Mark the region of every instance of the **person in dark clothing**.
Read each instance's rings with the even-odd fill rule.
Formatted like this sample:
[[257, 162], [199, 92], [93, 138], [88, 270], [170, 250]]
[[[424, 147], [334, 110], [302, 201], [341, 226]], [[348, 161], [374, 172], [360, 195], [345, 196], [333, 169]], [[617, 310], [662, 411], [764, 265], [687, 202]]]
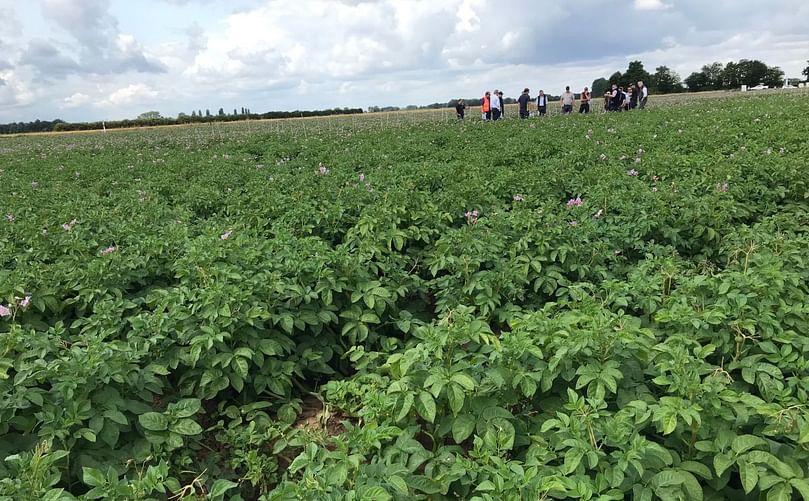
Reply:
[[500, 116], [501, 118], [505, 118], [505, 109], [504, 102], [503, 93], [504, 92], [500, 91], [498, 92], [498, 96], [500, 107]]
[[610, 111], [620, 111], [622, 106], [623, 98], [623, 93], [619, 91], [618, 86], [613, 83], [610, 95]]
[[590, 112], [590, 93], [588, 87], [584, 87], [584, 89], [580, 95], [580, 107], [579, 112], [580, 114], [585, 113], [585, 114]]
[[521, 119], [527, 119], [529, 116], [528, 108], [528, 104], [531, 100], [529, 93], [529, 89], [526, 87], [521, 95], [518, 99], [519, 109], [519, 115]]
[[544, 90], [540, 90], [537, 99], [537, 111], [539, 116], [541, 117], [546, 115], [548, 102], [547, 96], [545, 95]]
[[456, 104], [456, 113], [457, 117], [459, 120], [463, 120], [465, 115], [465, 110], [466, 106], [464, 101], [463, 99], [459, 99]]

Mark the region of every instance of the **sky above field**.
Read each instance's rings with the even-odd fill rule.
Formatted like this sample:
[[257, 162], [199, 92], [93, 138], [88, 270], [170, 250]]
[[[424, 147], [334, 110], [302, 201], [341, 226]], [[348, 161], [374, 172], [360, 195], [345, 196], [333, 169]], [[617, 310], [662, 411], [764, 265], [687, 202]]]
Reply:
[[484, 90], [498, 88], [515, 97], [524, 87], [559, 94], [566, 84], [578, 89], [627, 66], [629, 60], [640, 59], [651, 73], [657, 65], [667, 65], [684, 77], [709, 62], [756, 58], [781, 67], [788, 77], [799, 77], [809, 57], [809, 3], [805, 0], [623, 0], [267, 0], [0, 0], [0, 122], [60, 118], [71, 121], [132, 118], [151, 109], [170, 117], [191, 110], [249, 108], [256, 111], [423, 104], [481, 95]]

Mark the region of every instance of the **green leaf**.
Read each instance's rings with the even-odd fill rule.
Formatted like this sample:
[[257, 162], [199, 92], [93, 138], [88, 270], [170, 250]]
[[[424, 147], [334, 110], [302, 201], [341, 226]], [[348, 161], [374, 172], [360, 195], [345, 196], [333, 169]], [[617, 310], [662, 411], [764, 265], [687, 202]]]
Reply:
[[104, 412], [103, 416], [118, 424], [125, 426], [129, 424], [127, 419], [125, 415], [121, 412], [115, 409], [111, 409]]
[[791, 501], [792, 488], [791, 485], [785, 482], [782, 482], [777, 484], [773, 487], [767, 492], [767, 501]]
[[436, 414], [436, 405], [433, 396], [429, 393], [425, 391], [421, 391], [418, 396], [415, 403], [416, 409], [420, 416], [427, 421], [433, 424]]
[[650, 481], [650, 483], [656, 490], [662, 488], [679, 485], [683, 484], [683, 478], [678, 472], [671, 470], [663, 470], [654, 475]]
[[302, 452], [296, 457], [288, 467], [287, 470], [290, 474], [293, 474], [302, 468], [303, 468], [309, 464], [310, 460], [306, 453], [307, 452]]
[[714, 468], [718, 477], [721, 477], [726, 470], [734, 463], [734, 458], [724, 453], [721, 453], [714, 456]]
[[794, 479], [790, 479], [790, 485], [796, 489], [800, 494], [803, 500], [804, 501], [809, 501], [809, 482], [804, 479], [792, 478]]
[[245, 358], [238, 357], [234, 357], [231, 362], [231, 367], [237, 375], [238, 374], [243, 380], [248, 378], [249, 367], [248, 362]]
[[408, 414], [414, 403], [414, 397], [412, 393], [406, 393], [402, 400], [402, 406], [399, 412], [396, 417], [396, 421], [400, 421], [404, 419]]
[[197, 423], [191, 419], [186, 418], [179, 420], [170, 427], [170, 430], [181, 435], [192, 436], [201, 434], [203, 430], [201, 426]]
[[746, 461], [740, 461], [737, 463], [739, 470], [739, 474], [745, 493], [748, 494], [755, 488], [759, 478], [757, 466]]
[[164, 431], [168, 429], [168, 420], [165, 415], [155, 412], [146, 412], [148, 413], [142, 414], [138, 417], [139, 422], [144, 429], [151, 431]]
[[463, 373], [459, 373], [452, 375], [451, 380], [459, 385], [464, 389], [468, 391], [473, 391], [476, 385], [474, 380], [469, 376]]
[[401, 495], [406, 496], [409, 494], [409, 489], [406, 483], [402, 477], [395, 475], [393, 475], [387, 478], [389, 484]]
[[732, 442], [731, 448], [738, 455], [756, 447], [763, 447], [767, 445], [767, 442], [762, 438], [752, 435], [742, 435], [734, 438]]
[[388, 501], [392, 499], [392, 497], [383, 487], [379, 486], [373, 486], [365, 489], [362, 493], [360, 499], [363, 501]]
[[463, 407], [465, 398], [463, 390], [458, 384], [454, 383], [450, 383], [447, 387], [447, 394], [450, 407], [453, 415], [457, 415]]
[[683, 471], [677, 472], [682, 479], [682, 488], [688, 496], [686, 498], [692, 501], [703, 501], [704, 493], [699, 481], [691, 473]]
[[496, 490], [496, 485], [495, 487], [494, 483], [489, 480], [486, 480], [482, 482], [476, 487], [475, 491], [487, 492]]
[[466, 440], [471, 435], [475, 428], [476, 420], [474, 416], [466, 414], [455, 417], [452, 424], [452, 432], [454, 441], [459, 444]]
[[697, 475], [706, 480], [711, 480], [713, 476], [709, 467], [702, 463], [694, 461], [684, 461], [677, 466], [681, 469]]
[[106, 484], [106, 478], [104, 474], [100, 471], [96, 469], [88, 467], [82, 467], [83, 475], [83, 483], [89, 486], [94, 487], [98, 487], [102, 486]]
[[201, 407], [201, 399], [191, 398], [179, 400], [178, 402], [169, 405], [169, 409], [174, 416], [178, 418], [185, 418], [190, 417], [198, 413]]
[[328, 471], [326, 478], [328, 485], [333, 486], [340, 486], [344, 484], [347, 478], [348, 472], [348, 464], [345, 462], [340, 462], [331, 467]]
[[212, 499], [218, 499], [224, 497], [225, 493], [230, 490], [234, 488], [238, 487], [238, 484], [229, 480], [223, 479], [219, 479], [215, 481], [210, 490], [209, 497]]
[[569, 475], [575, 472], [581, 462], [584, 455], [583, 451], [579, 449], [571, 449], [566, 452], [564, 459], [564, 464], [563, 471], [565, 475]]
[[662, 421], [663, 427], [663, 434], [667, 435], [671, 433], [676, 430], [677, 424], [677, 418], [676, 414], [669, 414], [664, 417]]

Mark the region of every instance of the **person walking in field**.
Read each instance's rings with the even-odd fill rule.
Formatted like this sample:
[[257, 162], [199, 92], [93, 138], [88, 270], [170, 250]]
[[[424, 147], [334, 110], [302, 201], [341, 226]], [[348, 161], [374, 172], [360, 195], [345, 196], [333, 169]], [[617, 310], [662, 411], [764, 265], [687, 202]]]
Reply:
[[491, 109], [490, 92], [486, 91], [483, 98], [482, 97], [481, 106], [482, 120], [491, 120], [492, 116]]
[[585, 113], [585, 114], [590, 112], [590, 93], [588, 87], [585, 87], [580, 95], [580, 103], [579, 114]]
[[495, 90], [491, 96], [490, 102], [491, 114], [491, 120], [495, 121], [499, 120], [501, 116], [501, 107], [500, 102], [499, 91]]
[[639, 108], [644, 109], [647, 103], [648, 97], [648, 89], [643, 81], [638, 81], [637, 84], [639, 92]]
[[528, 104], [531, 100], [529, 93], [529, 89], [525, 88], [523, 92], [518, 99], [519, 109], [519, 115], [521, 119], [526, 119], [529, 117]]
[[464, 120], [466, 106], [464, 100], [462, 99], [458, 99], [455, 109], [456, 109], [456, 114], [458, 119], [460, 120]]
[[575, 97], [571, 91], [570, 93], [570, 87], [566, 85], [566, 90], [562, 95], [560, 99], [561, 110], [563, 115], [568, 115], [572, 112], [575, 102]]
[[547, 97], [544, 92], [544, 90], [540, 90], [536, 102], [538, 115], [541, 117], [546, 115], [548, 102]]

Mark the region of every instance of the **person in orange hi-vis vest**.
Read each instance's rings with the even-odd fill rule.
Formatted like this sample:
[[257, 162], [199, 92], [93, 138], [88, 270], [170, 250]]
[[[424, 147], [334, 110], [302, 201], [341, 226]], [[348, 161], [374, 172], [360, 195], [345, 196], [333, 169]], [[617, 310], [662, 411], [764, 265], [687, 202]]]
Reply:
[[482, 118], [484, 120], [491, 120], [492, 117], [491, 112], [491, 104], [490, 100], [492, 96], [488, 90], [483, 97], [481, 106]]

